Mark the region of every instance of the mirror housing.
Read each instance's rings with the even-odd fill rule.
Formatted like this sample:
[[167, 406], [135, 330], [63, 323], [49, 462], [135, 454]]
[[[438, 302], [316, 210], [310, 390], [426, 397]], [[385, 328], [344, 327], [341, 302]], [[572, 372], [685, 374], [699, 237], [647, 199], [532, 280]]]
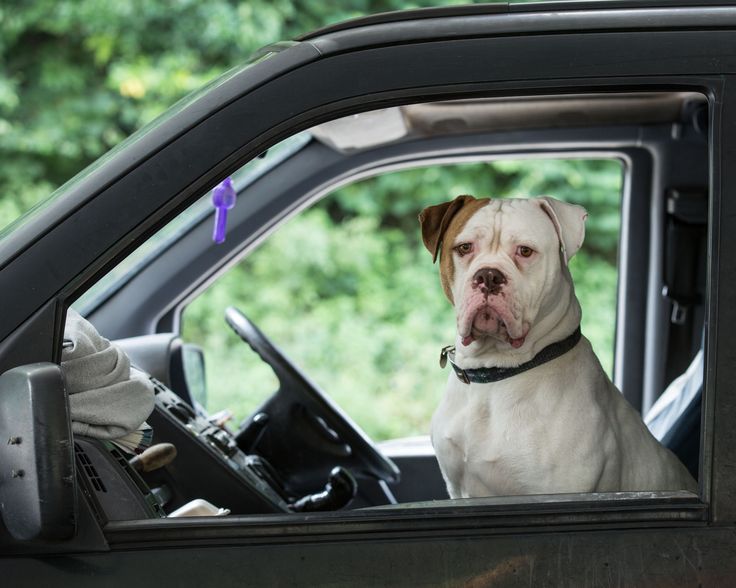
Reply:
[[207, 397], [205, 363], [204, 350], [200, 347], [193, 344], [186, 343], [182, 345], [182, 358], [184, 377], [186, 381], [186, 386], [190, 393], [191, 399], [203, 406], [207, 406]]
[[22, 541], [67, 539], [74, 535], [76, 528], [75, 476], [73, 447], [67, 395], [63, 374], [59, 365], [51, 363], [35, 363], [14, 368], [0, 375], [0, 512], [5, 527], [12, 537]]

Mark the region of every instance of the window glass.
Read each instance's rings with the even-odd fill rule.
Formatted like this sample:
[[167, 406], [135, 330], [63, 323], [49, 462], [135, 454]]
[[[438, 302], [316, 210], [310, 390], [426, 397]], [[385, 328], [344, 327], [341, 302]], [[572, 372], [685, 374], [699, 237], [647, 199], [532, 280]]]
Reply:
[[238, 307], [317, 383], [375, 440], [428, 434], [430, 418], [441, 397], [447, 375], [437, 364], [441, 347], [455, 342], [454, 314], [441, 289], [436, 267], [422, 244], [417, 217], [422, 208], [464, 194], [516, 197], [544, 194], [585, 206], [589, 213], [585, 246], [573, 259], [570, 266], [583, 310], [582, 331], [590, 340], [608, 375], [612, 374], [615, 325], [618, 243], [623, 163], [614, 159], [553, 159], [533, 158], [434, 166], [387, 173], [344, 186], [282, 225], [268, 240], [206, 290], [185, 309], [182, 321], [182, 337], [203, 346], [207, 357], [208, 412], [229, 408], [238, 420], [248, 417], [278, 386], [272, 371], [224, 324], [223, 311], [229, 304]]

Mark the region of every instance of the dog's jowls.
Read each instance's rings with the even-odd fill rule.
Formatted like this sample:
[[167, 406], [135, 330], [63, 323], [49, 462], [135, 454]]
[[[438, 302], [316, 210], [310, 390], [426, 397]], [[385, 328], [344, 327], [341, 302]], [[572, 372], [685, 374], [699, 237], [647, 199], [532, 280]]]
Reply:
[[[549, 493], [673, 490], [696, 490], [696, 483], [676, 457], [656, 441], [637, 414], [605, 375], [588, 341], [583, 337], [572, 349], [550, 361], [503, 380], [485, 384], [461, 382], [451, 370], [445, 394], [432, 419], [432, 442], [451, 497]], [[567, 265], [584, 241], [585, 209], [550, 198], [492, 200], [461, 196], [452, 201], [426, 208], [420, 215], [423, 241], [435, 260], [440, 257], [440, 276], [444, 291], [455, 308], [457, 321], [456, 362], [463, 369], [518, 366], [533, 359], [544, 347], [569, 337], [580, 324], [581, 312]]]

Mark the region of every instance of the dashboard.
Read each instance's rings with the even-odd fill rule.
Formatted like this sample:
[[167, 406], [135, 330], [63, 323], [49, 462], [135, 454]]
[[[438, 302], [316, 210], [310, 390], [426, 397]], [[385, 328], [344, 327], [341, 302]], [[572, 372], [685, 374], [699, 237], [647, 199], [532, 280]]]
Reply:
[[[87, 494], [99, 502], [99, 509], [111, 520], [168, 516], [196, 500], [204, 500], [219, 509], [234, 514], [260, 514], [328, 510], [392, 502], [379, 492], [366, 493], [376, 482], [362, 479], [363, 497], [356, 500], [357, 482], [349, 470], [308, 450], [313, 459], [300, 459], [301, 452], [310, 447], [310, 442], [300, 444], [302, 449], [280, 459], [281, 452], [267, 456], [270, 444], [263, 434], [270, 428], [276, 429], [268, 414], [277, 416], [284, 403], [274, 398], [271, 405], [253, 415], [236, 434], [210, 418], [196, 401], [196, 386], [204, 379], [202, 353], [196, 346], [185, 344], [174, 334], [159, 334], [115, 341], [127, 353], [135, 367], [149, 375], [155, 391], [155, 408], [147, 420], [153, 431], [152, 449], [167, 444], [173, 445], [174, 457], [138, 472], [128, 464], [130, 458], [111, 443], [90, 439], [78, 439], [77, 469], [85, 473]], [[288, 421], [299, 434], [303, 433], [300, 423], [309, 421], [309, 432], [322, 431], [318, 445], [338, 446], [348, 456], [352, 454], [350, 447], [319, 417], [302, 404], [288, 404]], [[115, 467], [125, 469], [124, 481], [116, 480]], [[302, 468], [295, 474], [293, 462], [302, 461]], [[278, 463], [272, 465], [274, 455]]]
[[[290, 366], [279, 390], [234, 432], [210, 418], [196, 400], [198, 387], [205, 377], [202, 350], [184, 342], [174, 333], [163, 333], [114, 341], [129, 355], [132, 365], [149, 375], [155, 390], [155, 409], [146, 422], [153, 428], [152, 449], [170, 443], [175, 456], [148, 468], [131, 468], [131, 458], [109, 442], [77, 437], [77, 470], [84, 475], [84, 491], [97, 507], [102, 520], [127, 520], [171, 516], [194, 502], [204, 500], [219, 514], [248, 515], [353, 509], [448, 497], [433, 452], [393, 444], [386, 453], [349, 426], [354, 424], [318, 392], [306, 391], [297, 368]], [[409, 475], [400, 480], [398, 470]]]
[[193, 408], [160, 382], [154, 379], [155, 398], [155, 409], [148, 421], [154, 431], [154, 443], [166, 442], [175, 445], [178, 456], [164, 467], [142, 475], [150, 487], [163, 489], [158, 495], [166, 500], [162, 506], [168, 511], [178, 508], [193, 499], [204, 498], [216, 506], [229, 509], [234, 514], [289, 512], [289, 498], [271, 465], [255, 454], [245, 454], [238, 445], [234, 435], [195, 412]]

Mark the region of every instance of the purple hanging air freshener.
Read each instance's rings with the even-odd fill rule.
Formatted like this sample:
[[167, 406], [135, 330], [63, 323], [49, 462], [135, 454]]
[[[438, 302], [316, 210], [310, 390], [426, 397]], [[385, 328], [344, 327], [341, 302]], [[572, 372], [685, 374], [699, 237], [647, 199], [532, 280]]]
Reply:
[[213, 189], [212, 196], [212, 203], [215, 208], [215, 224], [213, 234], [213, 241], [218, 244], [225, 242], [227, 218], [227, 211], [235, 206], [237, 195], [233, 187], [231, 178], [228, 177]]

